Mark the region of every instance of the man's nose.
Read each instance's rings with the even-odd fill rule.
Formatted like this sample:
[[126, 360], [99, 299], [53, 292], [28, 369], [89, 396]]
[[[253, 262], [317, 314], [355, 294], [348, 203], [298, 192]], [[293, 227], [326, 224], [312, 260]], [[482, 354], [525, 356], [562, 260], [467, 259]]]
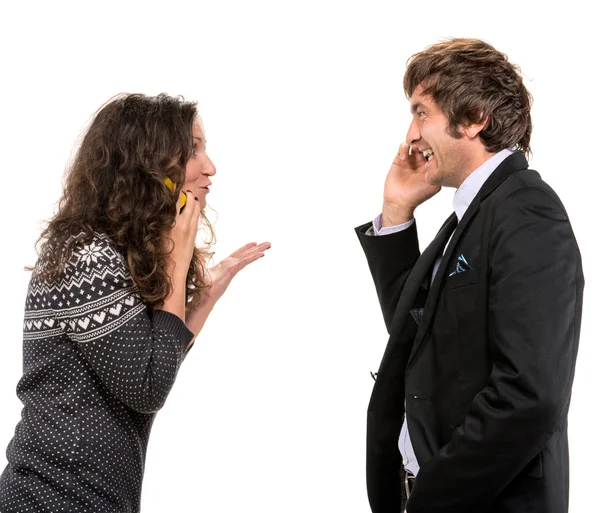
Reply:
[[406, 140], [407, 144], [412, 145], [417, 143], [421, 138], [419, 127], [417, 122], [414, 118], [410, 125], [406, 136]]

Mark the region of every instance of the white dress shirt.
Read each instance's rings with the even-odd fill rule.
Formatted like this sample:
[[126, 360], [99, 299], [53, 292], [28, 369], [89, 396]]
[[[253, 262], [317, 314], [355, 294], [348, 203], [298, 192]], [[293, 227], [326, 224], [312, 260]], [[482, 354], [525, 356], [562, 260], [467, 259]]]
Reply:
[[[514, 152], [509, 149], [504, 149], [493, 156], [485, 162], [468, 176], [463, 182], [457, 190], [454, 196], [453, 206], [459, 223], [466, 211], [484, 183], [503, 160]], [[402, 427], [398, 444], [403, 460], [403, 464], [406, 470], [416, 476], [420, 468], [411, 442], [407, 423], [405, 417]], [[414, 222], [414, 218], [403, 224], [390, 227], [381, 227], [381, 213], [373, 222], [373, 230], [372, 235], [385, 235], [404, 230], [411, 226]], [[432, 277], [432, 282], [441, 262], [441, 256], [435, 261]]]

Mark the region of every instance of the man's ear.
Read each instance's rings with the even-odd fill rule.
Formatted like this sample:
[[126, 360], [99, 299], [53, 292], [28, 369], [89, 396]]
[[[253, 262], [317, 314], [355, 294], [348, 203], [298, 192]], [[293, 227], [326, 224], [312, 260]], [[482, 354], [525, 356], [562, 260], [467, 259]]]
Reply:
[[487, 115], [481, 122], [476, 124], [472, 124], [468, 126], [460, 126], [459, 129], [462, 134], [470, 139], [476, 138], [479, 134], [485, 127], [488, 121]]

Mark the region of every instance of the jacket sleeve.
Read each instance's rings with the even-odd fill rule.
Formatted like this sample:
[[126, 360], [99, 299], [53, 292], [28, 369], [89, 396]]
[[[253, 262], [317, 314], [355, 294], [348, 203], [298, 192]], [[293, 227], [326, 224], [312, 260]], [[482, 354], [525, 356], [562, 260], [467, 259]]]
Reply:
[[501, 203], [492, 222], [489, 257], [488, 345], [492, 363], [491, 373], [485, 386], [475, 397], [466, 414], [462, 425], [454, 430], [451, 440], [421, 466], [407, 509], [408, 513], [436, 513], [485, 511], [497, 496], [542, 449], [552, 434], [564, 424], [568, 410], [578, 344], [582, 303], [583, 277], [579, 252], [567, 215], [557, 199], [541, 189], [529, 187], [515, 191]]
[[65, 275], [57, 290], [49, 299], [55, 314], [55, 318], [67, 335], [77, 346], [102, 382], [112, 394], [132, 409], [142, 413], [153, 413], [162, 407], [173, 384], [187, 347], [193, 336], [182, 320], [169, 312], [150, 309], [142, 300], [130, 276], [126, 262], [108, 238], [103, 235], [96, 235], [90, 244], [77, 246], [67, 267]]
[[358, 238], [366, 256], [369, 267], [376, 289], [388, 333], [390, 332], [393, 316], [403, 288], [407, 278], [420, 255], [417, 233], [416, 222], [404, 230], [391, 234], [378, 236], [366, 234], [373, 223], [368, 223], [355, 228]]

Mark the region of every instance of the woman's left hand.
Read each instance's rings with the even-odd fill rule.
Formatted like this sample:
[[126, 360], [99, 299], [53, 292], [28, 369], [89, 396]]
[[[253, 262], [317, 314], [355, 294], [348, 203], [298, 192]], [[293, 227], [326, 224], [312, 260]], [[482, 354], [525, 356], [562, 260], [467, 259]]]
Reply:
[[266, 250], [271, 247], [271, 242], [264, 242], [260, 244], [252, 242], [240, 248], [213, 267], [207, 270], [207, 281], [211, 286], [204, 291], [205, 296], [205, 300], [214, 304], [223, 294], [237, 273], [249, 264], [264, 256]]
[[186, 313], [186, 325], [195, 335], [187, 348], [189, 349], [202, 329], [211, 311], [218, 299], [222, 296], [234, 277], [238, 272], [249, 264], [264, 256], [264, 252], [271, 247], [271, 243], [266, 242], [259, 244], [253, 242], [245, 245], [237, 250], [228, 257], [211, 268], [207, 269], [206, 277], [206, 281], [209, 287], [204, 290], [200, 304], [192, 310]]

